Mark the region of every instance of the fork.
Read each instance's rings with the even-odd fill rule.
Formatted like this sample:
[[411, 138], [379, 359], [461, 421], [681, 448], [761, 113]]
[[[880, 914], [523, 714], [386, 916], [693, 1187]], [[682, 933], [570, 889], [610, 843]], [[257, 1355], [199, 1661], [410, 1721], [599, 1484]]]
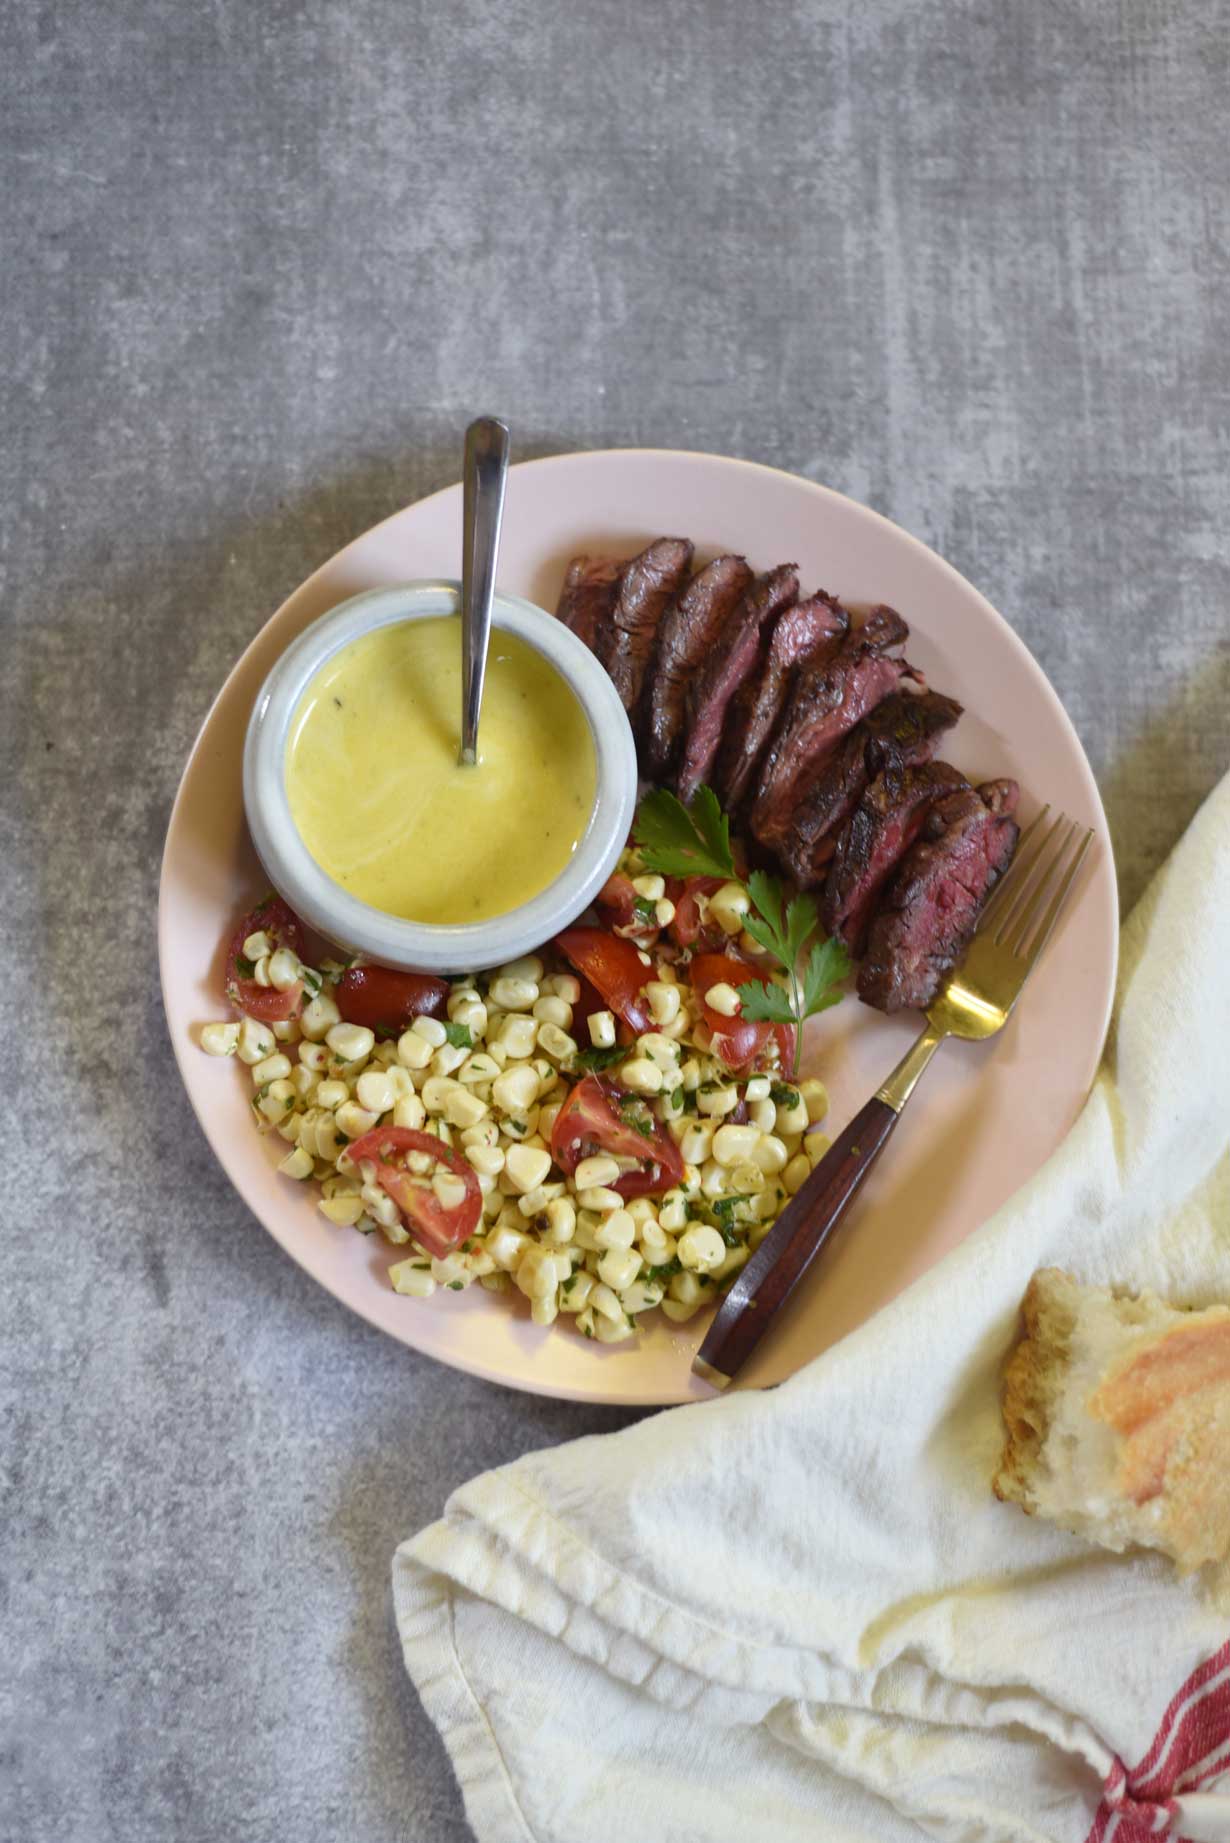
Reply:
[[1044, 830], [1051, 809], [1048, 804], [1021, 836], [1013, 861], [990, 896], [962, 962], [948, 974], [926, 1014], [926, 1027], [883, 1085], [835, 1141], [734, 1280], [692, 1364], [693, 1373], [718, 1389], [726, 1387], [752, 1354], [812, 1262], [837, 1227], [887, 1143], [910, 1096], [938, 1048], [949, 1037], [981, 1042], [1003, 1029], [1052, 932], [1091, 845], [1094, 833], [1061, 814]]

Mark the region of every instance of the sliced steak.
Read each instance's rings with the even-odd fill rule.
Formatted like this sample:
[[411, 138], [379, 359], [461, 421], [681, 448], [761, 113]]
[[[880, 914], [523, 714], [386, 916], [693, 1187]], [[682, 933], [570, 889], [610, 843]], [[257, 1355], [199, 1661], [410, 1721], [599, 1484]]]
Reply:
[[704, 567], [666, 610], [659, 627], [656, 659], [646, 689], [646, 702], [642, 720], [644, 769], [649, 778], [663, 781], [673, 769], [684, 732], [686, 697], [689, 682], [718, 641], [753, 582], [753, 573], [742, 556], [723, 555]]
[[956, 701], [937, 693], [896, 692], [883, 699], [822, 761], [813, 779], [800, 790], [777, 853], [802, 888], [821, 884], [841, 832], [870, 781], [890, 766], [899, 770], [931, 759], [942, 735], [958, 721], [963, 709]]
[[963, 788], [934, 802], [927, 811], [920, 835], [899, 864], [870, 929], [867, 954], [859, 971], [858, 992], [865, 1002], [888, 1013], [907, 1008], [925, 1009], [932, 1002], [946, 973], [958, 961], [972, 935], [985, 899], [1012, 858], [1019, 831], [1012, 817], [1020, 793], [1015, 782], [1001, 779], [976, 789]]
[[749, 790], [755, 788], [755, 770], [783, 709], [792, 679], [800, 666], [834, 650], [849, 630], [849, 614], [835, 599], [822, 592], [781, 612], [773, 626], [758, 671], [743, 684], [730, 706], [718, 763], [716, 786], [727, 812], [736, 814]]
[[834, 656], [822, 656], [800, 671], [761, 769], [759, 787], [750, 812], [750, 831], [761, 846], [779, 856], [793, 869], [792, 822], [804, 789], [815, 780], [820, 766], [842, 738], [908, 676], [919, 677], [902, 659], [888, 656], [887, 648], [902, 643], [909, 633], [906, 623], [890, 608], [876, 608], [861, 627], [851, 631]]
[[961, 772], [947, 763], [927, 761], [909, 767], [893, 761], [866, 787], [848, 823], [840, 833], [825, 885], [821, 912], [824, 926], [830, 936], [840, 936], [856, 957], [862, 954], [876, 903], [891, 874], [920, 833], [932, 803], [968, 784]]
[[599, 636], [605, 633], [614, 609], [620, 579], [626, 566], [622, 560], [582, 556], [572, 559], [568, 567], [556, 612], [558, 617], [594, 651], [599, 652]]
[[614, 683], [627, 712], [635, 723], [639, 710], [643, 686], [665, 610], [686, 583], [694, 548], [688, 540], [661, 537], [624, 567], [611, 619], [598, 635], [598, 655]]
[[798, 597], [797, 566], [785, 563], [757, 579], [734, 610], [704, 664], [688, 684], [685, 706], [685, 741], [676, 783], [680, 798], [689, 801], [700, 784], [710, 779], [722, 736], [725, 717], [732, 698], [755, 669], [760, 654], [761, 634], [783, 609], [793, 605]]

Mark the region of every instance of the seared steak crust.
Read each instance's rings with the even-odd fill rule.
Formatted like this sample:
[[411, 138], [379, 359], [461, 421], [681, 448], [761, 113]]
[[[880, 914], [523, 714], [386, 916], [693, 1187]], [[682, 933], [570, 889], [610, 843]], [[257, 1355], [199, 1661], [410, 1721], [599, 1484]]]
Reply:
[[798, 578], [795, 564], [783, 564], [757, 579], [732, 612], [704, 665], [688, 684], [686, 703], [686, 734], [676, 788], [683, 801], [691, 800], [700, 784], [710, 779], [721, 739], [728, 706], [737, 691], [754, 670], [760, 653], [761, 634], [771, 621], [798, 599]]
[[[834, 820], [827, 807], [801, 836], [795, 831], [805, 789], [816, 780], [819, 769], [839, 742], [907, 676], [918, 677], [903, 659], [888, 656], [887, 648], [902, 643], [909, 633], [905, 622], [892, 609], [875, 608], [861, 627], [851, 631], [834, 656], [822, 656], [800, 672], [761, 770], [760, 787], [750, 812], [750, 829], [758, 844], [780, 857], [793, 874], [810, 874], [815, 842]], [[852, 798], [862, 789], [856, 783]]]
[[1012, 858], [1019, 830], [1011, 816], [1020, 794], [1016, 782], [1000, 779], [975, 790], [966, 786], [930, 805], [918, 839], [900, 862], [870, 929], [867, 952], [858, 977], [859, 996], [868, 1004], [887, 1012], [908, 1008], [925, 1009], [933, 1000], [945, 975], [960, 957], [972, 935], [985, 899]]
[[625, 709], [634, 722], [638, 714], [644, 682], [657, 640], [660, 623], [668, 605], [682, 589], [690, 569], [693, 547], [688, 540], [661, 537], [625, 566], [611, 620], [598, 635], [597, 653], [615, 685]]
[[749, 791], [755, 791], [757, 765], [781, 714], [797, 667], [834, 651], [849, 629], [849, 613], [833, 598], [822, 592], [783, 611], [774, 622], [759, 670], [743, 684], [730, 705], [717, 770], [717, 790], [730, 814], [737, 813]]
[[674, 767], [684, 730], [688, 684], [693, 674], [700, 669], [753, 582], [753, 573], [743, 558], [725, 554], [700, 571], [667, 608], [658, 631], [657, 654], [653, 670], [647, 682], [642, 726], [644, 770], [650, 779], [663, 780]]
[[594, 651], [599, 652], [599, 636], [605, 633], [613, 612], [625, 563], [616, 559], [580, 556], [570, 561], [556, 611], [558, 617]]
[[931, 759], [943, 733], [958, 720], [962, 707], [953, 700], [936, 693], [895, 692], [884, 698], [824, 759], [814, 779], [801, 790], [778, 853], [802, 888], [820, 884], [842, 832], [869, 781], [890, 766], [899, 769]]
[[840, 833], [824, 889], [821, 914], [826, 932], [842, 938], [855, 957], [862, 953], [876, 903], [893, 870], [920, 833], [932, 802], [968, 784], [961, 772], [947, 763], [926, 761], [912, 766], [893, 761], [866, 787], [848, 823]]

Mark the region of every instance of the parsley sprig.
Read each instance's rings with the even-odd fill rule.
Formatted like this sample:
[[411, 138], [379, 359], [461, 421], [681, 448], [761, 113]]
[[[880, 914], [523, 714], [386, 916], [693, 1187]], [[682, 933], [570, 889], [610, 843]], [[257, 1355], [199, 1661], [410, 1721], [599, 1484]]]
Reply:
[[[801, 1050], [801, 1026], [805, 1020], [841, 1002], [841, 985], [850, 972], [850, 959], [842, 941], [822, 936], [816, 899], [805, 892], [786, 902], [780, 881], [757, 870], [748, 879], [749, 894], [757, 912], [744, 918], [746, 930], [760, 946], [780, 963], [786, 983], [771, 981], [740, 984], [741, 1014], [744, 1019], [797, 1026], [793, 1075], [798, 1076]], [[799, 962], [808, 943], [812, 942], [800, 976]]]
[[735, 874], [728, 819], [722, 811], [716, 795], [710, 787], [702, 784], [687, 807], [674, 794], [664, 789], [653, 790], [640, 802], [632, 830], [642, 860], [648, 871], [667, 876], [707, 875], [730, 878]]
[[[745, 917], [746, 930], [763, 950], [778, 962], [783, 977], [740, 985], [742, 1018], [801, 1027], [806, 1019], [840, 1002], [842, 985], [851, 968], [844, 944], [821, 933], [816, 897], [803, 892], [787, 902], [781, 881], [757, 870], [747, 880], [754, 911]], [[640, 802], [632, 833], [646, 869], [664, 876], [736, 876], [728, 821], [712, 788], [702, 784], [686, 807], [671, 791], [654, 789]], [[794, 1075], [798, 1074], [802, 1029], [796, 1039]]]

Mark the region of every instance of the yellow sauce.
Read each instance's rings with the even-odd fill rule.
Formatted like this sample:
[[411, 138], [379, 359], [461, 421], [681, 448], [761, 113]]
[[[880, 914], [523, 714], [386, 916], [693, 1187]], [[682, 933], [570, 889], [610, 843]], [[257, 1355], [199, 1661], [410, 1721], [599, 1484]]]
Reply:
[[305, 690], [292, 721], [286, 760], [286, 791], [298, 831], [320, 867], [353, 896], [387, 913], [425, 923], [458, 925], [505, 913], [539, 893], [564, 869], [584, 833], [595, 797], [596, 763], [590, 727], [576, 697], [550, 664], [518, 637], [492, 629], [479, 734], [479, 763], [465, 769], [457, 765], [461, 699], [461, 638], [459, 617], [441, 617], [383, 627], [353, 642], [322, 667]]

